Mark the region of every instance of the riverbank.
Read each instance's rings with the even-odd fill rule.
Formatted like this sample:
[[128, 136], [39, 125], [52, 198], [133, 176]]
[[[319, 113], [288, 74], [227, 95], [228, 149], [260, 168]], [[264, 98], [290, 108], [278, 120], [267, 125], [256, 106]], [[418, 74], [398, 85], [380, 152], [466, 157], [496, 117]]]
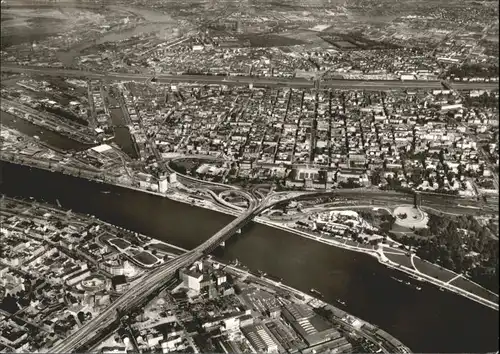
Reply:
[[[64, 155], [69, 151], [81, 151], [89, 149], [89, 145], [78, 142], [70, 138], [48, 129], [43, 128], [31, 123], [26, 120], [18, 118], [4, 111], [0, 110], [0, 120], [2, 129], [11, 129], [17, 132], [17, 135], [28, 141], [35, 141], [39, 144]], [[38, 135], [39, 139], [33, 137]]]
[[[354, 253], [338, 247], [328, 247], [324, 244], [255, 222], [251, 222], [226, 242], [225, 247], [219, 247], [214, 252], [214, 257], [230, 263], [237, 261], [252, 271], [267, 273], [273, 279], [280, 278], [283, 283], [307, 293], [314, 288], [323, 294], [323, 300], [373, 324], [392, 334], [416, 352], [495, 352], [498, 347], [498, 312], [450, 292], [440, 290], [434, 285], [416, 282], [405, 274], [384, 266], [373, 257], [360, 253]], [[168, 198], [160, 198], [150, 194], [66, 175], [9, 163], [0, 163], [2, 170], [2, 181], [0, 192], [5, 195], [57, 205], [84, 215], [92, 215], [111, 224], [188, 249], [193, 249], [230, 222], [235, 217], [203, 208], [197, 208], [185, 203], [178, 203]], [[416, 284], [421, 287], [421, 292], [415, 289]]]
[[[387, 245], [379, 244], [378, 248], [359, 247], [340, 242], [334, 239], [325, 239], [319, 236], [314, 236], [306, 232], [288, 227], [278, 223], [266, 220], [258, 217], [254, 220], [267, 226], [272, 227], [310, 239], [322, 243], [356, 252], [364, 253], [374, 257], [382, 264], [388, 267], [405, 273], [418, 280], [427, 282], [462, 296], [498, 311], [499, 309], [499, 304], [462, 289], [447, 282], [442, 281], [431, 276], [391, 260], [384, 254], [384, 249], [391, 251], [398, 250], [402, 255], [406, 254], [400, 250], [393, 249]], [[448, 271], [456, 276], [460, 275], [450, 271]], [[411, 258], [417, 257], [412, 254]]]
[[[433, 284], [441, 288], [446, 289], [454, 293], [475, 301], [498, 311], [498, 304], [483, 298], [477, 295], [423, 273], [410, 268], [401, 263], [397, 263], [391, 260], [384, 255], [384, 248], [376, 250], [371, 248], [356, 246], [330, 239], [328, 240], [318, 236], [314, 236], [302, 231], [294, 229], [266, 219], [262, 217], [256, 217], [255, 222], [291, 233], [332, 246], [356, 252], [364, 253], [376, 258], [382, 264], [387, 267], [400, 271], [420, 280]], [[101, 180], [96, 178], [86, 177], [88, 180], [101, 183], [108, 183], [116, 186], [167, 198], [179, 202], [229, 215], [236, 217], [239, 213], [229, 209], [223, 208], [216, 204], [205, 200], [200, 200], [192, 198], [182, 193], [177, 192], [165, 194], [160, 193], [125, 184]], [[22, 165], [53, 171], [38, 162], [33, 165], [23, 163]], [[69, 169], [60, 172], [77, 178]], [[390, 251], [395, 250], [387, 247]], [[4, 159], [1, 155], [0, 159]], [[10, 161], [5, 162], [12, 163]]]
[[385, 353], [394, 353], [398, 352], [407, 353], [411, 353], [410, 349], [402, 344], [398, 339], [377, 327], [334, 306], [299, 290], [268, 278], [266, 276], [256, 277], [248, 272], [236, 266], [212, 259], [210, 261], [224, 266], [224, 271], [231, 273], [237, 276], [244, 277], [250, 281], [261, 286], [269, 291], [278, 293], [283, 292], [286, 294], [292, 294], [291, 302], [305, 303], [314, 308], [322, 308], [331, 312], [333, 322], [345, 331], [349, 333], [353, 333], [370, 341], [377, 345], [381, 343]]
[[[384, 244], [379, 244], [377, 250], [366, 245], [353, 245], [346, 242], [337, 241], [333, 238], [326, 239], [319, 236], [314, 236], [306, 232], [286, 226], [286, 224], [273, 221], [261, 216], [253, 218], [255, 222], [325, 244], [355, 252], [363, 253], [376, 258], [378, 262], [389, 268], [402, 272], [417, 280], [435, 285], [440, 289], [444, 289], [472, 300], [497, 311], [499, 310], [498, 298], [498, 294], [492, 293], [483, 287], [463, 277], [463, 275], [455, 273], [449, 270], [445, 270], [453, 275], [452, 279], [457, 279], [461, 277], [477, 287], [482, 293], [487, 292], [490, 299], [485, 298], [466, 290], [452, 284], [448, 281], [443, 281], [431, 275], [426, 274], [419, 270], [414, 264], [414, 258], [421, 259], [411, 254], [411, 260], [412, 268], [405, 265], [404, 262], [399, 263], [393, 260], [389, 259], [385, 253], [391, 254], [395, 252], [400, 255], [407, 257], [406, 252], [396, 249]], [[222, 207], [216, 203], [205, 200], [203, 201], [195, 199], [181, 193], [172, 193], [165, 195], [157, 192], [144, 190], [140, 188], [125, 185], [117, 184], [119, 186], [149, 193], [158, 196], [166, 197], [172, 200], [215, 211], [236, 217], [240, 214], [232, 209]], [[438, 270], [442, 267], [426, 262], [431, 266]], [[492, 297], [496, 298], [496, 302], [491, 300]], [[437, 270], [436, 274], [440, 274]]]
[[187, 196], [178, 190], [173, 192], [162, 193], [147, 189], [138, 187], [131, 184], [123, 183], [113, 180], [114, 176], [110, 175], [105, 176], [104, 174], [93, 171], [86, 170], [76, 167], [66, 165], [64, 166], [58, 166], [56, 161], [43, 161], [30, 158], [26, 156], [21, 157], [15, 154], [2, 151], [0, 153], [0, 161], [24, 166], [62, 174], [78, 178], [83, 178], [93, 182], [111, 185], [157, 196], [188, 204], [234, 216], [239, 215], [236, 211], [232, 209], [222, 207], [217, 204], [204, 200], [197, 199]]

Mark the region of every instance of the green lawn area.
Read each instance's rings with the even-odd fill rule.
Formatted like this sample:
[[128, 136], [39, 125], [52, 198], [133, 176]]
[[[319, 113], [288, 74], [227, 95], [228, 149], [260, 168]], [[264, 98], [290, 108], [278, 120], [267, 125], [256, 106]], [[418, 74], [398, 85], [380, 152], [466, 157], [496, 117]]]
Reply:
[[394, 224], [391, 230], [392, 232], [403, 233], [414, 234], [412, 230], [409, 228], [396, 224]]
[[133, 258], [137, 260], [140, 263], [146, 265], [152, 265], [157, 262], [158, 259], [150, 253], [146, 251], [142, 251], [134, 256]]
[[101, 242], [105, 242], [110, 240], [114, 238], [116, 238], [116, 236], [111, 234], [107, 232], [105, 233], [100, 236], [99, 235], [99, 239]]
[[[358, 243], [352, 240], [348, 240], [344, 243], [347, 245], [354, 246], [361, 248], [372, 250], [374, 249], [373, 245], [365, 244]], [[338, 239], [336, 239], [340, 241], [342, 240]]]
[[414, 260], [415, 267], [421, 272], [442, 281], [448, 281], [454, 278], [457, 274], [454, 273], [448, 270], [432, 264], [415, 257]]
[[148, 246], [159, 251], [167, 253], [181, 254], [182, 252], [181, 250], [171, 247], [165, 244], [159, 243], [153, 243], [155, 244], [151, 244]]
[[413, 270], [413, 266], [412, 266], [410, 257], [404, 254], [396, 254], [384, 253], [385, 256], [390, 260], [396, 263], [409, 268]]
[[119, 248], [120, 249], [125, 249], [131, 245], [131, 243], [126, 240], [118, 238], [114, 238], [107, 241], [111, 244]]
[[482, 297], [488, 300], [498, 303], [499, 299], [498, 295], [493, 294], [480, 286], [461, 276], [460, 278], [453, 280], [450, 284], [458, 287], [462, 289], [470, 292], [474, 294]]

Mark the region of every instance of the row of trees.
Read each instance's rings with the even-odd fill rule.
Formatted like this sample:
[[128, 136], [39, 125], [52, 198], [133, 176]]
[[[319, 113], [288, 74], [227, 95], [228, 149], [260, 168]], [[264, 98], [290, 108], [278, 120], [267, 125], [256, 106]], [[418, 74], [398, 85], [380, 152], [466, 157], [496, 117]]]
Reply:
[[464, 105], [467, 107], [490, 108], [498, 108], [499, 102], [499, 101], [498, 97], [492, 94], [485, 93], [477, 97], [465, 97], [464, 101]]
[[447, 76], [453, 76], [459, 78], [465, 78], [478, 77], [482, 78], [499, 77], [499, 69], [498, 65], [493, 65], [487, 66], [479, 64], [462, 64], [464, 65], [450, 67], [447, 73]]

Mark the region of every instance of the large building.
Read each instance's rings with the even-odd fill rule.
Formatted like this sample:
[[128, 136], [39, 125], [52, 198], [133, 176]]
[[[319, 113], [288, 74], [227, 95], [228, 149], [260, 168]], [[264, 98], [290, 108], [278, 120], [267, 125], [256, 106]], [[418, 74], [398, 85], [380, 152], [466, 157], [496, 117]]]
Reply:
[[167, 178], [160, 178], [158, 182], [158, 191], [161, 193], [166, 193], [168, 191], [168, 187], [169, 183]]
[[309, 346], [314, 346], [329, 341], [337, 339], [341, 337], [340, 333], [332, 327], [332, 325], [316, 314], [315, 314], [311, 308], [306, 306], [292, 303], [288, 305], [284, 308], [283, 315], [286, 320], [304, 340]]
[[174, 172], [170, 174], [168, 178], [168, 182], [173, 186], [175, 187], [177, 184], [177, 174]]
[[203, 274], [197, 270], [194, 270], [189, 269], [182, 271], [182, 279], [186, 287], [192, 290], [199, 292], [201, 291], [201, 283], [203, 279]]
[[131, 267], [130, 262], [127, 260], [122, 260], [118, 258], [114, 259], [109, 259], [103, 262], [99, 262], [99, 267], [103, 270], [109, 273], [114, 276], [119, 275], [124, 275]]
[[277, 341], [266, 327], [261, 324], [256, 325], [252, 325], [244, 327], [241, 330], [250, 343], [254, 350], [259, 353], [265, 352], [268, 353], [274, 353], [278, 352], [278, 346]]
[[209, 288], [212, 282], [211, 277], [209, 273], [203, 271], [203, 262], [195, 262], [192, 266], [186, 269], [180, 271], [180, 276], [183, 281], [184, 286], [188, 288], [197, 292], [201, 292], [204, 289]]
[[446, 104], [441, 106], [441, 111], [444, 112], [450, 111], [453, 110], [458, 110], [463, 108], [463, 105], [460, 103], [456, 104]]

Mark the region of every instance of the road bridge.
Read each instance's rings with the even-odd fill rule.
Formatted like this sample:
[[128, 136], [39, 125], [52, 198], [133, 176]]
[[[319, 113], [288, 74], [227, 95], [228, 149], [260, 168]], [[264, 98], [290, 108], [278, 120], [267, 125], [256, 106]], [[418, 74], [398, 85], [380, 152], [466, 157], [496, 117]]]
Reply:
[[291, 197], [283, 193], [272, 193], [265, 198], [257, 205], [251, 204], [249, 209], [236, 218], [196, 248], [173, 260], [157, 268], [145, 276], [134, 286], [127, 291], [110, 305], [108, 308], [92, 320], [84, 325], [76, 332], [50, 349], [50, 352], [57, 353], [68, 353], [77, 350], [100, 334], [102, 330], [111, 325], [115, 322], [118, 311], [125, 312], [140, 304], [146, 297], [162, 287], [162, 285], [176, 275], [179, 270], [193, 263], [197, 260], [213, 251], [218, 245], [226, 240], [230, 237], [239, 229], [263, 211], [284, 200], [295, 198], [307, 192], [296, 192]]

